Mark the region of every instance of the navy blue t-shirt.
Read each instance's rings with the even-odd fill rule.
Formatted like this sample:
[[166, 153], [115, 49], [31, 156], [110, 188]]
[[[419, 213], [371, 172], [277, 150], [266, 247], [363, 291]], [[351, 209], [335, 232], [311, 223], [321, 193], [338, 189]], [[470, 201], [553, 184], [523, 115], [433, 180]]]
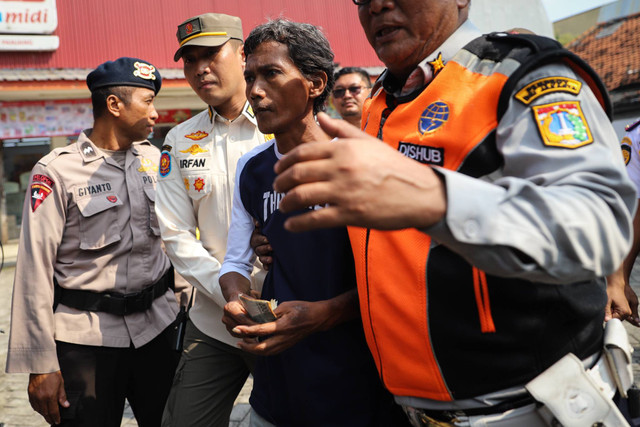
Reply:
[[[398, 425], [397, 408], [388, 392], [383, 388], [366, 344], [360, 318], [336, 326], [329, 331], [314, 333], [278, 355], [258, 358], [254, 373], [254, 383], [250, 401], [253, 408], [264, 418], [278, 426], [379, 426]], [[262, 291], [262, 299], [276, 299], [279, 303], [293, 300], [316, 301], [326, 300], [356, 288], [354, 262], [346, 228], [342, 227], [297, 233], [287, 232], [282, 225], [288, 217], [297, 213], [284, 214], [277, 209], [283, 195], [275, 192], [272, 186], [275, 176], [273, 168], [277, 159], [276, 144], [261, 145], [262, 151], [255, 150], [240, 172], [238, 182], [241, 200], [246, 211], [259, 222], [274, 251], [273, 263], [266, 277]]]

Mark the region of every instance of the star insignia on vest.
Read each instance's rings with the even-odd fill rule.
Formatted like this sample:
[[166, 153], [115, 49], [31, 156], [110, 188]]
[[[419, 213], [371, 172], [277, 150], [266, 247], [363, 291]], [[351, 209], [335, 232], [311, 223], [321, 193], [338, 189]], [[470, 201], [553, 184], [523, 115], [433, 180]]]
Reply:
[[572, 149], [587, 145], [593, 142], [593, 138], [587, 122], [578, 101], [564, 101], [547, 104], [532, 107], [533, 114], [540, 134], [544, 144], [547, 146], [559, 147]]
[[171, 158], [168, 152], [162, 152], [160, 160], [160, 176], [163, 177], [167, 176], [170, 173], [171, 169]]
[[192, 155], [196, 155], [195, 154], [208, 152], [208, 150], [206, 149], [201, 148], [198, 144], [194, 144], [186, 150], [182, 150], [179, 152], [184, 153], [188, 153]]
[[274, 134], [265, 134], [264, 136], [265, 142], [267, 142], [275, 138]]
[[527, 106], [536, 99], [545, 95], [556, 92], [564, 92], [578, 95], [581, 89], [582, 83], [576, 80], [565, 77], [558, 76], [542, 78], [528, 84], [514, 95], [515, 98]]
[[134, 64], [135, 70], [133, 71], [133, 75], [141, 78], [147, 80], [156, 80], [155, 72], [156, 70], [155, 66], [146, 63], [140, 62], [135, 62]]
[[95, 151], [89, 142], [84, 142], [81, 146], [81, 150], [82, 152], [85, 157], [92, 157], [96, 155]]
[[442, 57], [442, 53], [438, 53], [437, 57], [433, 61], [429, 61], [428, 64], [431, 68], [432, 69], [433, 77], [435, 78], [440, 71], [444, 68], [445, 64]]
[[137, 169], [140, 172], [147, 172], [151, 171], [156, 172], [158, 171], [158, 168], [152, 160], [148, 159], [141, 159], [141, 167]]
[[628, 165], [630, 161], [631, 157], [631, 148], [632, 142], [630, 138], [628, 137], [624, 137], [621, 142], [621, 147], [623, 158], [626, 166], [627, 165]]
[[418, 127], [421, 134], [427, 134], [435, 131], [448, 121], [450, 112], [449, 106], [445, 102], [437, 101], [430, 104], [423, 112], [419, 121]]
[[201, 178], [197, 178], [194, 182], [194, 189], [198, 191], [199, 192], [203, 190], [205, 186], [205, 181]]
[[164, 152], [170, 152], [172, 150], [172, 146], [168, 145], [166, 145], [166, 144], [162, 146], [161, 151]]
[[189, 185], [189, 179], [185, 177], [184, 180], [185, 189], [188, 190], [189, 190], [190, 183]]
[[209, 135], [209, 134], [203, 131], [196, 131], [196, 132], [186, 135], [184, 135], [184, 137], [195, 141], [201, 140]]

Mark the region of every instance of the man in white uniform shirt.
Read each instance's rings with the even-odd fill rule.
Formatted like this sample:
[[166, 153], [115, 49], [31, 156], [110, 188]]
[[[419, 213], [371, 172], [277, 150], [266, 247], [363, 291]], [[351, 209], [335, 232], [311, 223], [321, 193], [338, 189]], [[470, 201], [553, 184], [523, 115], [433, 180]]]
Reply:
[[177, 35], [180, 45], [173, 60], [183, 59], [185, 77], [193, 90], [210, 108], [170, 130], [161, 154], [156, 210], [163, 240], [168, 254], [177, 271], [198, 290], [185, 333], [184, 348], [163, 418], [164, 426], [228, 426], [232, 406], [253, 365], [253, 358], [236, 347], [237, 339], [230, 335], [221, 321], [225, 301], [218, 283], [219, 270], [224, 257], [230, 218], [236, 163], [241, 156], [266, 140], [259, 131], [252, 111], [245, 97], [243, 38], [240, 18], [220, 14], [208, 13], [191, 18], [179, 25]]

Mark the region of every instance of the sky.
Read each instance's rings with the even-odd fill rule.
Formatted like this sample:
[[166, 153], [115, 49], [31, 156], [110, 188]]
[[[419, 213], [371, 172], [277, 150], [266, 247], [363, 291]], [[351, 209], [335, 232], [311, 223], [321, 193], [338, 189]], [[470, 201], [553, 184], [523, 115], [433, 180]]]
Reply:
[[553, 22], [600, 6], [611, 2], [614, 0], [541, 0], [548, 14], [550, 21]]

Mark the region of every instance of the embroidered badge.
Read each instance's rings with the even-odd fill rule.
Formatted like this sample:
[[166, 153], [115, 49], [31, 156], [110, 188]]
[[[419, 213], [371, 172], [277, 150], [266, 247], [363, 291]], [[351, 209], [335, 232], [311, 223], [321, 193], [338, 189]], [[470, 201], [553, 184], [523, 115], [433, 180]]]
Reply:
[[147, 172], [151, 171], [156, 172], [158, 171], [158, 168], [152, 160], [148, 159], [141, 159], [141, 167], [137, 169], [140, 172]]
[[172, 148], [172, 146], [168, 145], [163, 145], [161, 149], [161, 151], [163, 151], [170, 152]]
[[562, 92], [571, 93], [575, 95], [579, 94], [581, 89], [582, 83], [573, 79], [557, 76], [559, 77], [549, 77], [539, 79], [527, 85], [522, 89], [516, 93], [514, 97], [521, 102], [527, 105], [536, 99], [544, 95], [555, 92]]
[[92, 146], [88, 141], [85, 141], [81, 146], [82, 153], [83, 153], [85, 157], [91, 157], [96, 155], [95, 151]]
[[448, 120], [450, 112], [449, 106], [445, 102], [437, 101], [430, 104], [423, 112], [420, 118], [418, 126], [421, 134], [431, 133], [439, 128]]
[[171, 160], [170, 156], [168, 152], [164, 152], [161, 154], [160, 163], [160, 172], [159, 172], [162, 177], [165, 177], [170, 173], [171, 169]]
[[433, 75], [434, 79], [440, 71], [444, 68], [445, 64], [442, 57], [442, 53], [438, 53], [437, 57], [433, 61], [429, 61], [428, 64], [431, 68]]
[[111, 195], [109, 196], [107, 196], [107, 200], [112, 203], [116, 203], [118, 199], [117, 200], [117, 196]]
[[265, 142], [267, 142], [275, 138], [274, 134], [265, 134], [264, 136]]
[[431, 164], [440, 166], [444, 166], [444, 148], [427, 146], [425, 145], [418, 145], [407, 142], [400, 141], [398, 147], [398, 151], [404, 155], [423, 164]]
[[188, 178], [184, 178], [184, 183], [186, 191], [187, 190], [189, 190], [189, 180]]
[[195, 132], [184, 136], [187, 138], [196, 141], [200, 140], [204, 138], [209, 135], [209, 134], [203, 131], [197, 131]]
[[142, 78], [146, 80], [156, 80], [155, 74], [156, 68], [152, 65], [146, 63], [140, 62], [135, 62], [133, 67], [137, 68], [133, 71], [133, 75]]
[[49, 177], [45, 175], [39, 174], [34, 174], [32, 178], [32, 182], [39, 182], [43, 183], [51, 188], [55, 185], [55, 182]]
[[630, 162], [631, 154], [631, 148], [632, 142], [630, 138], [625, 136], [622, 140], [621, 143], [621, 147], [623, 158], [626, 166]]
[[198, 191], [199, 192], [203, 190], [205, 185], [205, 181], [201, 178], [197, 178], [194, 183], [194, 189]]
[[541, 105], [532, 107], [535, 120], [544, 144], [550, 146], [568, 148], [577, 148], [592, 143], [593, 139], [592, 135], [578, 101], [565, 101]]
[[31, 197], [31, 202], [32, 212], [34, 212], [51, 193], [52, 189], [50, 188], [42, 182], [33, 182], [31, 186], [31, 191], [30, 189]]
[[195, 154], [208, 152], [208, 150], [206, 149], [201, 148], [198, 144], [194, 144], [186, 150], [182, 150], [179, 152], [184, 153], [188, 153], [192, 155], [196, 155]]

